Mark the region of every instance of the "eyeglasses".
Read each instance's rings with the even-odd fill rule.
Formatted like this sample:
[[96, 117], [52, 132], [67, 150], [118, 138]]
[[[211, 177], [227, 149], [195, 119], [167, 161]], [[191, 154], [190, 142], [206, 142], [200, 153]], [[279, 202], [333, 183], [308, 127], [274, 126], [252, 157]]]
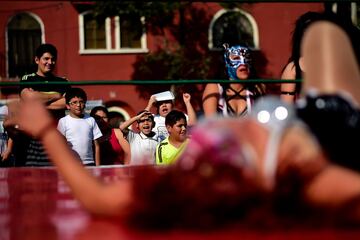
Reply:
[[74, 102], [69, 102], [69, 104], [74, 106], [75, 105], [84, 105], [85, 103], [85, 101], [72, 101]]

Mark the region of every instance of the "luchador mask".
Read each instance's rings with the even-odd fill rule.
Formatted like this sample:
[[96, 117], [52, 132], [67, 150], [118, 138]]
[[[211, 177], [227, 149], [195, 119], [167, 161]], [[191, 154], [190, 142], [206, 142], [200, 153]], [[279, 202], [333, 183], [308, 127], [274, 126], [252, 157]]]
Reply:
[[239, 45], [230, 47], [226, 42], [223, 46], [225, 48], [224, 57], [225, 62], [228, 76], [231, 79], [238, 79], [236, 72], [237, 68], [242, 65], [246, 65], [250, 70], [251, 58], [250, 50], [247, 48]]

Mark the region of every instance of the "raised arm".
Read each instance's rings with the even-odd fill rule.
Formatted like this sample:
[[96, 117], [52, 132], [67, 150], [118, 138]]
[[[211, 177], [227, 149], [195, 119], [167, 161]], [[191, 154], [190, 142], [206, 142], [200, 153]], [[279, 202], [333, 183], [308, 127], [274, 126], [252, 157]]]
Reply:
[[64, 138], [57, 130], [51, 117], [39, 100], [31, 100], [21, 103], [17, 108], [18, 112], [16, 117], [12, 118], [13, 124], [17, 124], [25, 131], [41, 140], [50, 159], [57, 168], [59, 172], [71, 189], [74, 195], [90, 212], [101, 215], [110, 216], [118, 216], [123, 214], [127, 206], [132, 200], [131, 183], [126, 180], [106, 185], [100, 182], [84, 168], [68, 146]]
[[121, 132], [122, 131], [130, 126], [136, 121], [140, 120], [143, 116], [150, 115], [152, 114], [148, 111], [144, 111], [146, 112], [143, 112], [127, 120], [121, 124], [119, 128], [120, 128]]
[[190, 126], [196, 125], [197, 121], [196, 113], [191, 103], [191, 95], [188, 93], [183, 93], [183, 100], [185, 104], [188, 117], [189, 117], [188, 124]]
[[153, 107], [156, 102], [156, 100], [155, 96], [152, 95], [149, 100], [147, 105], [144, 110], [145, 110], [150, 112], [152, 107]]
[[216, 115], [217, 113], [218, 102], [220, 97], [219, 90], [217, 84], [207, 84], [204, 90], [202, 98], [203, 108], [205, 117], [210, 117]]
[[121, 130], [117, 129], [114, 129], [116, 137], [120, 145], [124, 152], [124, 163], [125, 165], [129, 164], [131, 159], [131, 155], [130, 146], [127, 140], [125, 139], [123, 134]]

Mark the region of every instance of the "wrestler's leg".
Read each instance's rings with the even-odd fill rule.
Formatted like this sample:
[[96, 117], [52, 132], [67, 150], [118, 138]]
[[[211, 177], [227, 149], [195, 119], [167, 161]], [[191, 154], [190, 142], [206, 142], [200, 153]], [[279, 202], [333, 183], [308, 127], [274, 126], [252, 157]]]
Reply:
[[320, 94], [334, 94], [343, 91], [347, 92], [353, 97], [357, 104], [360, 104], [360, 76], [359, 67], [351, 45], [351, 43], [346, 33], [338, 26], [329, 22], [318, 22], [312, 25], [305, 34], [302, 45], [302, 55], [305, 61], [304, 85], [303, 89], [306, 93], [309, 89], [314, 88], [318, 90]]

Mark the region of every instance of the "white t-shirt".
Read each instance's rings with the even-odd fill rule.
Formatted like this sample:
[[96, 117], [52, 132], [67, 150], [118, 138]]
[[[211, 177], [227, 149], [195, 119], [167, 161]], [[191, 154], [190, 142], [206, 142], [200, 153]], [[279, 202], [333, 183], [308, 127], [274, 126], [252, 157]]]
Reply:
[[3, 124], [4, 119], [8, 114], [8, 107], [5, 105], [4, 105], [0, 107], [0, 153], [2, 153], [6, 150], [8, 138], [7, 134], [4, 129]]
[[127, 136], [128, 141], [130, 145], [131, 153], [131, 158], [130, 165], [138, 165], [151, 164], [155, 164], [155, 153], [158, 142], [155, 135], [152, 137], [148, 137], [142, 133], [136, 133], [130, 130]]
[[97, 139], [101, 137], [102, 135], [101, 131], [96, 123], [94, 118], [89, 116], [88, 114], [85, 114], [83, 118], [74, 118], [68, 115], [60, 119], [58, 123], [58, 129], [66, 138], [68, 143], [71, 147], [77, 153], [84, 164], [91, 164], [95, 162], [94, 157], [92, 145], [92, 141]]
[[160, 142], [164, 140], [169, 136], [165, 123], [165, 117], [163, 117], [157, 114], [158, 115], [154, 115], [154, 118], [155, 126], [153, 129], [153, 130], [156, 134], [155, 138], [156, 138], [158, 142]]

